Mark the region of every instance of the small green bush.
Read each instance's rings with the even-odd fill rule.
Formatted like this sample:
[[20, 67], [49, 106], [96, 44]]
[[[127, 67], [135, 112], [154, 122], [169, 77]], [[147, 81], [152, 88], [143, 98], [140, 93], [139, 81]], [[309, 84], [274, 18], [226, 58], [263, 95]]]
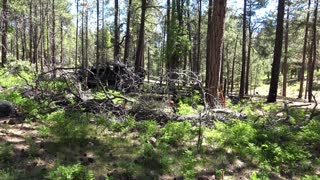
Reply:
[[144, 121], [137, 124], [137, 128], [140, 134], [141, 139], [143, 142], [147, 142], [148, 141], [150, 137], [154, 136], [158, 129], [157, 125], [158, 125], [156, 121], [152, 120], [147, 120], [149, 121]]
[[161, 130], [162, 134], [161, 141], [175, 146], [180, 145], [184, 143], [188, 140], [191, 140], [192, 138], [193, 132], [191, 123], [187, 122], [176, 122], [170, 121], [172, 122], [168, 122]]
[[8, 163], [10, 161], [13, 149], [12, 145], [5, 143], [1, 144], [0, 145], [0, 162], [4, 163]]
[[194, 178], [196, 174], [195, 166], [196, 160], [192, 152], [192, 151], [187, 150], [186, 152], [185, 150], [183, 162], [181, 170], [184, 177], [184, 178], [189, 179], [194, 179]]
[[61, 165], [59, 165], [49, 172], [46, 178], [52, 180], [93, 180], [94, 178], [94, 174], [84, 166], [79, 164], [76, 164], [67, 166]]
[[318, 120], [311, 120], [303, 129], [299, 134], [302, 138], [301, 140], [305, 143], [309, 144], [310, 146], [314, 148], [314, 149], [319, 147], [320, 145], [319, 138], [320, 140], [320, 121]]
[[28, 153], [29, 157], [36, 157], [38, 154], [40, 149], [37, 144], [36, 144], [34, 140], [31, 136], [27, 136], [26, 138], [26, 142], [29, 147], [28, 149]]
[[192, 107], [191, 105], [184, 103], [181, 101], [180, 100], [179, 105], [177, 109], [178, 110], [177, 113], [179, 115], [186, 115], [193, 114], [197, 113], [197, 110]]
[[90, 131], [89, 127], [89, 123], [86, 117], [82, 114], [78, 112], [66, 112], [63, 110], [59, 110], [48, 115], [47, 120], [52, 122], [55, 124], [51, 127], [51, 133], [55, 135], [58, 139], [59, 141], [64, 142], [71, 142], [80, 143], [86, 140], [87, 136]]
[[246, 122], [238, 120], [234, 120], [231, 124], [226, 124], [222, 122], [216, 122], [215, 125], [215, 129], [210, 132], [207, 136], [209, 142], [212, 141], [217, 143], [222, 147], [226, 147], [235, 150], [240, 153], [246, 153], [248, 149], [254, 141], [256, 136], [256, 131], [253, 127], [250, 122]]

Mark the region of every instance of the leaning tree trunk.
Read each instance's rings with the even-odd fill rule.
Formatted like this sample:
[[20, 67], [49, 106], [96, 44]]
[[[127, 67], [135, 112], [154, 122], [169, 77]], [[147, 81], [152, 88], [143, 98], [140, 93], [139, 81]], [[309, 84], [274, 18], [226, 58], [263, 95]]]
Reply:
[[307, 50], [307, 40], [309, 28], [309, 21], [310, 11], [309, 13], [310, 8], [311, 0], [308, 1], [307, 15], [306, 20], [305, 33], [304, 38], [303, 51], [303, 55], [301, 68], [300, 75], [300, 85], [298, 98], [302, 98], [303, 90], [304, 75], [305, 71], [306, 58]]
[[278, 83], [279, 79], [280, 67], [281, 56], [282, 50], [283, 30], [284, 16], [285, 0], [279, 0], [278, 5], [277, 21], [276, 34], [274, 50], [274, 54], [272, 67], [271, 74], [271, 79], [268, 97], [267, 100], [267, 102], [275, 102], [277, 98]]

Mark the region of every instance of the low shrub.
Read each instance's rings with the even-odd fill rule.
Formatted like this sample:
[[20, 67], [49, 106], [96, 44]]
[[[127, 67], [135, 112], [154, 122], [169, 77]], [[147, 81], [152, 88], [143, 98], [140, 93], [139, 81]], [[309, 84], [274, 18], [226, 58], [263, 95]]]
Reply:
[[172, 122], [168, 122], [161, 130], [162, 134], [161, 141], [175, 146], [184, 144], [187, 141], [192, 139], [193, 131], [191, 123], [187, 122], [176, 122], [170, 121]]
[[56, 167], [49, 171], [49, 172], [46, 178], [52, 180], [74, 180], [78, 179], [85, 180], [92, 180], [94, 179], [94, 175], [92, 171], [88, 170], [85, 166], [79, 164], [75, 164], [73, 165], [66, 166], [62, 165], [57, 165]]

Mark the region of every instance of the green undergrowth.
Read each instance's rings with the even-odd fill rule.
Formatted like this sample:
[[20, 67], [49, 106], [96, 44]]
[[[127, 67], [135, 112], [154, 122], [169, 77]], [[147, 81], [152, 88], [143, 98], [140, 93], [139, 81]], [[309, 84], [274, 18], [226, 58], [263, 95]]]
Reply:
[[[45, 111], [48, 106], [48, 100], [38, 101], [24, 97], [17, 89], [1, 91], [0, 99], [5, 99], [15, 104], [27, 114], [27, 119], [37, 118], [37, 134], [22, 137], [27, 147], [25, 156], [21, 156], [21, 150], [16, 149], [12, 143], [0, 143], [0, 179], [94, 179], [100, 176], [109, 179], [158, 179], [163, 175], [174, 177], [182, 176], [186, 179], [195, 179], [202, 171], [209, 170], [218, 178], [226, 176], [235, 176], [240, 173], [250, 170], [246, 175], [248, 179], [273, 179], [277, 175], [285, 179], [318, 179], [316, 172], [319, 171], [320, 163], [319, 149], [320, 145], [320, 116], [315, 116], [309, 123], [305, 118], [310, 115], [310, 110], [305, 109], [291, 108], [284, 110], [283, 104], [267, 104], [263, 101], [256, 100], [242, 101], [237, 104], [232, 104], [228, 99], [227, 107], [233, 110], [248, 115], [245, 119], [233, 119], [229, 117], [228, 121], [218, 121], [214, 119], [207, 119], [214, 125], [203, 127], [200, 131], [196, 122], [179, 122], [172, 120], [165, 123], [160, 123], [153, 119], [137, 121], [133, 115], [127, 115], [120, 118], [110, 112], [95, 114], [81, 111], [81, 109], [55, 108], [51, 111]], [[179, 97], [177, 115], [197, 114], [203, 108], [199, 92], [195, 91], [188, 97]], [[62, 81], [55, 83], [44, 85], [54, 91], [61, 92], [67, 87]], [[7, 86], [23, 83], [18, 77], [12, 76], [11, 82], [0, 81], [0, 85]], [[93, 94], [95, 99], [105, 99], [106, 97], [104, 93], [98, 91]], [[123, 95], [119, 92], [113, 91], [108, 91], [112, 97]], [[33, 165], [39, 161], [44, 161], [48, 166]], [[3, 126], [2, 133], [8, 133], [9, 126]], [[114, 102], [121, 104], [123, 103], [121, 98], [115, 98]], [[202, 147], [197, 143], [201, 137]], [[41, 144], [34, 139], [41, 138]], [[30, 120], [25, 123], [34, 123]], [[198, 136], [201, 131], [202, 137]], [[5, 141], [0, 137], [1, 142]]]

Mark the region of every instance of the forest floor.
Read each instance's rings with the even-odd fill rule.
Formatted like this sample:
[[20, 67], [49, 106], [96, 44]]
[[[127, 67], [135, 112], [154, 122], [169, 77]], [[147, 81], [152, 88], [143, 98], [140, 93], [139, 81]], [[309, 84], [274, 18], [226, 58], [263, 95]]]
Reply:
[[0, 119], [0, 179], [8, 180], [17, 179], [53, 179], [95, 179], [99, 180], [108, 179], [161, 179], [165, 180], [184, 179], [320, 179], [320, 121], [319, 110], [314, 108], [314, 104], [307, 106], [301, 106], [300, 102], [289, 103], [282, 100], [276, 103], [265, 103], [265, 99], [257, 97], [237, 102], [227, 99], [226, 106], [213, 109], [205, 110], [201, 95], [198, 90], [186, 95], [177, 95], [178, 102], [175, 114], [168, 104], [171, 98], [169, 94], [161, 95], [149, 93], [147, 85], [140, 87], [144, 90], [137, 93], [125, 94], [118, 91], [103, 91], [99, 89], [87, 91], [90, 98], [85, 101], [77, 101], [75, 95], [78, 90], [76, 86], [70, 87], [70, 82], [64, 78], [54, 79], [46, 79], [42, 82], [38, 82], [38, 89], [30, 94], [26, 93], [26, 86], [31, 85], [35, 78], [23, 72], [18, 76], [14, 74], [7, 74], [5, 78], [0, 78], [0, 84], [3, 88], [0, 92], [0, 100], [10, 101], [21, 113]]

